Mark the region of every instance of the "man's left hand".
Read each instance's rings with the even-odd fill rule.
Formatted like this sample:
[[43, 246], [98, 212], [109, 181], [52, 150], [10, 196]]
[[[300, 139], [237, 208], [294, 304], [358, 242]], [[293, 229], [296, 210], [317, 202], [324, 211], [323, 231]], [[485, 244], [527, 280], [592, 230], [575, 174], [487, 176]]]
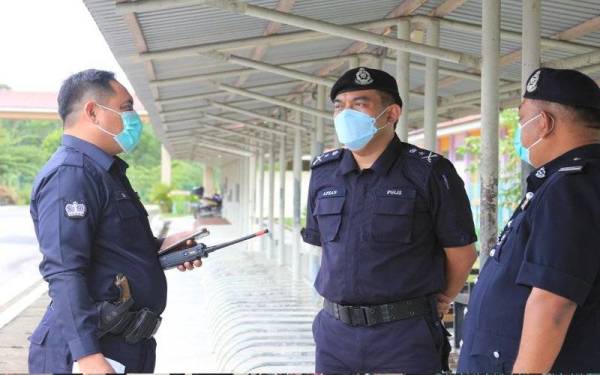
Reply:
[[[173, 234], [165, 238], [162, 245], [161, 249], [166, 248], [170, 244], [175, 243], [186, 237], [189, 237], [192, 233], [192, 231], [186, 231]], [[185, 262], [184, 264], [177, 266], [178, 270], [183, 272], [187, 270], [193, 270], [194, 268], [198, 268], [202, 266], [202, 260], [196, 260], [192, 262]], [[198, 245], [194, 239], [188, 239], [185, 243], [178, 246], [168, 251], [174, 251], [192, 247]]]

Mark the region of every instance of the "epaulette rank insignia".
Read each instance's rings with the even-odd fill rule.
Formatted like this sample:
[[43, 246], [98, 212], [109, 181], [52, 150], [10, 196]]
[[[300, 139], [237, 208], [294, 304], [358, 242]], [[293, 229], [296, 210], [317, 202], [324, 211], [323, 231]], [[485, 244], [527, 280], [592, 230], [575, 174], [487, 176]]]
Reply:
[[323, 153], [315, 157], [315, 158], [311, 164], [311, 169], [313, 169], [317, 167], [328, 163], [334, 161], [338, 160], [342, 157], [343, 153], [343, 149], [337, 149], [335, 150]]

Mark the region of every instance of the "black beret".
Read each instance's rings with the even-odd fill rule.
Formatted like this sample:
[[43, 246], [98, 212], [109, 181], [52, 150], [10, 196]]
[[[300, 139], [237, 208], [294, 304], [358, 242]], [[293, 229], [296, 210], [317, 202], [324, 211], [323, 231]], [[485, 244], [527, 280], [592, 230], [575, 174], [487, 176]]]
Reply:
[[368, 90], [371, 89], [382, 91], [390, 94], [393, 98], [396, 104], [402, 106], [402, 100], [400, 97], [398, 90], [397, 83], [393, 76], [384, 71], [380, 70], [363, 67], [359, 67], [347, 71], [339, 78], [333, 86], [330, 93], [330, 99], [333, 102], [338, 94], [350, 91]]
[[570, 106], [600, 109], [600, 89], [596, 82], [588, 76], [576, 70], [564, 69], [539, 68], [532, 73], [528, 79], [524, 92], [523, 97], [527, 99], [532, 99], [558, 103]]

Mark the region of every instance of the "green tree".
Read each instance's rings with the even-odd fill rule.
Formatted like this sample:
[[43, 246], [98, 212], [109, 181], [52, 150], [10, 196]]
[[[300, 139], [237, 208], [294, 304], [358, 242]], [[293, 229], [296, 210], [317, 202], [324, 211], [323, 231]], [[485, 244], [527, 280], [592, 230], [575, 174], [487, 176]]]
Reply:
[[[499, 152], [500, 156], [499, 165], [499, 197], [498, 201], [499, 207], [511, 210], [514, 208], [515, 202], [518, 202], [521, 194], [520, 187], [520, 160], [515, 150], [514, 143], [514, 137], [518, 121], [518, 111], [515, 109], [506, 109], [500, 113], [500, 127]], [[471, 161], [467, 168], [467, 172], [479, 176], [479, 169], [481, 153], [481, 140], [480, 136], [466, 137], [464, 146], [458, 148], [456, 152], [463, 155], [468, 154]]]

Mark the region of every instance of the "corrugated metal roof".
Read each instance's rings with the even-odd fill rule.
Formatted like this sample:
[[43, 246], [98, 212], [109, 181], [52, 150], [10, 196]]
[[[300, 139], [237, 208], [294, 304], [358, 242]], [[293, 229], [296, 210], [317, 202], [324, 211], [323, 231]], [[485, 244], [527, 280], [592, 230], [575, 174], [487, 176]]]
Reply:
[[[193, 136], [174, 134], [176, 142], [167, 137], [160, 113], [174, 112], [166, 116], [170, 121], [170, 128], [182, 128], [173, 120], [194, 118], [190, 111], [199, 108], [213, 114], [226, 112], [216, 108], [207, 108], [208, 102], [206, 98], [159, 105], [157, 100], [209, 93], [217, 91], [207, 80], [196, 79], [152, 88], [151, 81], [249, 69], [235, 64], [220, 62], [201, 54], [189, 54], [180, 58], [152, 60], [153, 78], [138, 55], [134, 34], [125, 20], [116, 10], [115, 0], [84, 0], [100, 30], [148, 111], [157, 133], [171, 153], [178, 157], [185, 156], [194, 142]], [[269, 21], [199, 5], [136, 13], [137, 23], [149, 52], [183, 48], [262, 36]], [[399, 0], [296, 0], [290, 13], [339, 24], [345, 24], [377, 20], [384, 18], [403, 2]], [[274, 65], [340, 56], [353, 44], [352, 40], [336, 37], [328, 37], [309, 41], [271, 45], [266, 48], [262, 61]], [[600, 15], [600, 0], [569, 1], [565, 0], [542, 0], [542, 36], [550, 37]], [[465, 33], [442, 24], [440, 32], [441, 47], [451, 50], [480, 56], [481, 51], [481, 36], [477, 33]], [[521, 33], [522, 1], [502, 0], [501, 29]], [[237, 107], [271, 115], [276, 107], [270, 104], [223, 92], [211, 98], [220, 102], [235, 102]], [[443, 18], [480, 25], [482, 0], [469, 0]], [[315, 90], [314, 84], [300, 84], [254, 89], [262, 94], [276, 97], [295, 92], [303, 92], [311, 98], [308, 105], [314, 106]], [[244, 77], [242, 88], [281, 83], [294, 79], [264, 72], [254, 71]], [[444, 98], [459, 94], [479, 91], [479, 81], [461, 79], [439, 88], [439, 97]], [[520, 61], [501, 67], [500, 75], [503, 80], [520, 82]], [[559, 60], [575, 55], [572, 51], [553, 49], [542, 49], [542, 62]], [[421, 90], [424, 84], [425, 72], [421, 69], [411, 69], [410, 90]], [[578, 43], [600, 47], [600, 31], [595, 31], [576, 39]], [[428, 0], [413, 13], [427, 16], [445, 0]], [[520, 50], [520, 42], [503, 38], [501, 42], [501, 53], [506, 54]], [[324, 62], [293, 68], [298, 71], [315, 74], [331, 64]], [[252, 0], [247, 3], [274, 9], [279, 0]], [[254, 49], [250, 47], [229, 51], [232, 55], [250, 58]], [[235, 74], [213, 80], [235, 86], [241, 76]], [[423, 105], [422, 97], [412, 96], [408, 111], [421, 109]], [[261, 124], [262, 122], [237, 113], [227, 113], [228, 118]], [[440, 68], [468, 71], [466, 67], [441, 60]], [[304, 31], [296, 27], [282, 25], [277, 34]], [[343, 64], [327, 74], [334, 77], [349, 66]], [[380, 53], [382, 48], [369, 46], [360, 53]], [[426, 59], [413, 53], [410, 61], [423, 64]], [[395, 65], [387, 61], [382, 67], [391, 73], [395, 72]], [[223, 125], [211, 120], [203, 119], [196, 122]], [[421, 126], [422, 119], [412, 120], [412, 126]], [[305, 122], [308, 128], [312, 116], [304, 115]], [[590, 74], [596, 78], [600, 77], [600, 68]], [[245, 129], [244, 134], [258, 134], [252, 131]], [[446, 78], [446, 74], [440, 72], [440, 79]], [[372, 62], [363, 58], [362, 64]], [[332, 109], [328, 102], [326, 111]]]

